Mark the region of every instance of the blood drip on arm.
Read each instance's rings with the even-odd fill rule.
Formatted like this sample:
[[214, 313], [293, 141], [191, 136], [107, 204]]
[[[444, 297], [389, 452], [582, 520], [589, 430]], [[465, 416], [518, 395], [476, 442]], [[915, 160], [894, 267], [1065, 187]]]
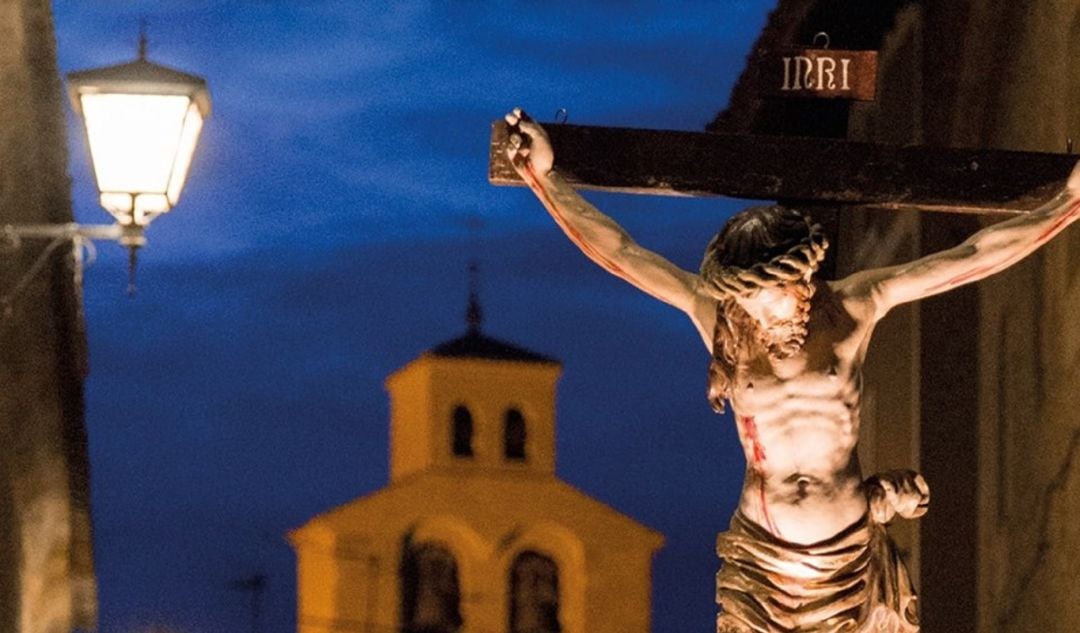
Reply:
[[[1011, 265], [1014, 261], [1006, 261], [995, 265], [980, 267], [963, 273], [930, 288], [931, 293], [947, 288], [952, 288], [963, 284], [975, 279], [979, 279]], [[1035, 244], [1040, 246], [1055, 236], [1067, 225], [1080, 215], [1080, 202], [1076, 202], [1051, 225], [1036, 238]]]

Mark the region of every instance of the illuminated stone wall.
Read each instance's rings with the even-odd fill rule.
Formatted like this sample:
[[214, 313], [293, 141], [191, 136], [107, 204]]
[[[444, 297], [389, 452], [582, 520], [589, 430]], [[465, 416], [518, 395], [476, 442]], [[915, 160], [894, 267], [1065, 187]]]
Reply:
[[[93, 626], [95, 617], [95, 587], [92, 574], [85, 430], [83, 420], [82, 382], [85, 364], [85, 346], [69, 247], [61, 247], [45, 259], [45, 265], [11, 301], [8, 311], [0, 304], [0, 631], [20, 633], [59, 633]], [[61, 91], [49, 3], [43, 0], [11, 0], [0, 5], [0, 224], [72, 221]], [[27, 242], [16, 251], [6, 243], [0, 243], [0, 296], [8, 295], [42, 253], [45, 244]]]
[[[925, 472], [934, 491], [929, 514], [917, 524], [898, 523], [890, 529], [918, 569], [925, 631], [1011, 633], [1072, 630], [1080, 619], [1074, 576], [1080, 562], [1080, 496], [1080, 410], [1072, 404], [1080, 382], [1080, 227], [1073, 227], [1041, 251], [1006, 272], [979, 285], [894, 311], [877, 328], [866, 369], [863, 441], [860, 453], [865, 469], [911, 465]], [[873, 48], [881, 51], [876, 103], [779, 106], [760, 102], [745, 75], [733, 94], [731, 107], [714, 122], [716, 129], [822, 134], [822, 120], [843, 121], [842, 129], [825, 129], [825, 134], [872, 142], [1063, 152], [1069, 135], [1080, 145], [1080, 9], [1074, 0], [916, 2], [907, 0], [854, 3], [837, 0], [781, 0], [758, 44], [809, 43], [815, 31], [829, 31], [834, 48]], [[838, 216], [838, 273], [897, 262], [953, 245], [996, 219], [943, 214], [895, 214], [849, 208]]]
[[[980, 630], [1007, 633], [1073, 630], [1080, 619], [1080, 605], [1075, 598], [1076, 571], [1080, 566], [1080, 409], [1074, 404], [1080, 385], [1080, 227], [1074, 225], [1040, 252], [1013, 269], [982, 284], [982, 326], [980, 342], [980, 401], [979, 578]], [[998, 148], [1064, 152], [1068, 135], [1080, 141], [1080, 5], [1070, 0], [1043, 0], [1004, 5], [988, 2], [975, 3], [971, 11], [969, 39], [982, 45], [964, 57], [964, 75], [969, 78], [971, 101], [986, 112], [982, 122], [958, 118], [958, 127], [964, 136]], [[998, 60], [993, 70], [978, 67], [977, 57], [995, 54]], [[992, 43], [977, 35], [984, 32], [998, 34]]]
[[[1034, 256], [977, 287], [977, 300], [937, 305], [931, 319], [925, 309], [898, 319], [918, 342], [921, 398], [956, 402], [955, 410], [939, 406], [937, 419], [923, 411], [919, 427], [921, 462], [933, 461], [934, 444], [952, 443], [948, 451], [938, 451], [937, 486], [922, 535], [937, 552], [922, 551], [922, 559], [935, 561], [924, 606], [924, 622], [929, 630], [1024, 632], [1070, 630], [1080, 617], [1072, 580], [1080, 560], [1080, 529], [1072, 518], [1080, 509], [1080, 412], [1069, 404], [1080, 386], [1080, 330], [1073, 316], [1080, 311], [1080, 233], [1074, 227]], [[1038, 151], [1064, 152], [1067, 136], [1080, 137], [1080, 8], [1074, 3], [1047, 0], [1002, 4], [985, 1], [957, 3], [948, 8], [911, 6], [901, 12], [889, 37], [904, 45], [883, 49], [881, 84], [896, 97], [896, 85], [904, 86], [907, 104], [886, 94], [878, 105], [852, 113], [851, 135], [870, 140]], [[911, 232], [898, 217], [896, 230], [876, 238], [856, 229], [851, 237], [892, 240], [907, 234], [923, 253], [946, 246], [994, 219], [924, 217], [920, 231]], [[927, 380], [931, 362], [956, 375], [974, 371], [969, 378]], [[943, 350], [941, 333], [951, 326], [968, 330], [955, 335], [962, 343]], [[886, 374], [894, 371], [895, 353], [872, 359]], [[889, 375], [867, 380], [879, 390], [892, 389]], [[978, 396], [974, 411], [966, 402], [972, 392]], [[890, 334], [885, 346], [895, 346], [901, 340]], [[942, 560], [958, 550], [963, 555]]]
[[[558, 620], [562, 633], [646, 633], [650, 631], [652, 558], [664, 538], [555, 477], [555, 385], [562, 368], [550, 359], [522, 356], [521, 351], [476, 334], [435, 348], [392, 375], [386, 382], [391, 399], [391, 485], [318, 516], [289, 535], [298, 560], [298, 632], [327, 633], [344, 630], [402, 631], [403, 561], [406, 544], [435, 545], [450, 553], [456, 563], [463, 632], [511, 631], [511, 567], [520, 554], [534, 552], [554, 562], [558, 572]], [[506, 410], [520, 410], [526, 425], [524, 460], [506, 457], [503, 432]], [[455, 454], [452, 426], [456, 407], [468, 408], [474, 425], [469, 455]]]

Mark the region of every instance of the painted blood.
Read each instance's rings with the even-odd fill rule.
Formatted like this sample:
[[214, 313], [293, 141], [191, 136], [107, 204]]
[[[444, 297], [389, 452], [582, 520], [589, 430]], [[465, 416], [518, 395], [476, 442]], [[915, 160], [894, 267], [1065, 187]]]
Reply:
[[747, 440], [751, 443], [752, 461], [753, 468], [759, 475], [759, 499], [764, 525], [773, 535], [780, 536], [779, 531], [769, 514], [766, 499], [764, 464], [766, 460], [766, 454], [764, 448], [759, 439], [755, 421], [752, 416], [744, 416], [739, 419]]

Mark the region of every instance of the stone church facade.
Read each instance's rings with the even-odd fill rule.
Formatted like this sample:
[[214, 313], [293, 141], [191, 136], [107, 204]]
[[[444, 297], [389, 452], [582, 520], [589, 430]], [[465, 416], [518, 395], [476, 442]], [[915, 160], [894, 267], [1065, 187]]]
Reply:
[[663, 541], [662, 536], [563, 482], [555, 474], [555, 386], [562, 369], [556, 361], [483, 335], [475, 327], [466, 335], [433, 348], [390, 376], [385, 383], [391, 398], [391, 469], [389, 486], [316, 517], [289, 535], [298, 560], [298, 632], [313, 633], [402, 631], [416, 633], [646, 633], [650, 630], [652, 557]]

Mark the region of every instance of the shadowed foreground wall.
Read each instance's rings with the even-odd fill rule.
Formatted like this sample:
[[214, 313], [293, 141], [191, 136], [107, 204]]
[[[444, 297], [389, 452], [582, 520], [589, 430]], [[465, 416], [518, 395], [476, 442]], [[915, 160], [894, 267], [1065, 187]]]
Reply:
[[[85, 345], [69, 243], [60, 245], [44, 259], [44, 266], [7, 306], [0, 305], [0, 631], [16, 633], [58, 633], [94, 627], [96, 612], [89, 523], [88, 476], [82, 390], [85, 361]], [[16, 223], [71, 222], [70, 186], [66, 173], [67, 155], [51, 11], [45, 0], [4, 0], [0, 2], [0, 162], [0, 225]], [[48, 246], [44, 243], [27, 241], [16, 251], [5, 240], [0, 250], [0, 297], [7, 296]]]

